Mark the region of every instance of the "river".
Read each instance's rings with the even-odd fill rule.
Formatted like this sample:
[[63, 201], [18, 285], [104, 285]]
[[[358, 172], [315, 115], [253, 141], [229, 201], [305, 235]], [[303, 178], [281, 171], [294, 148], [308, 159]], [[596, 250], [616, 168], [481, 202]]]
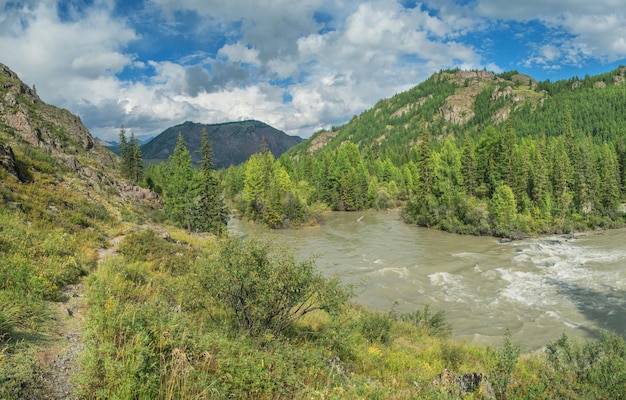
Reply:
[[626, 229], [576, 234], [573, 239], [560, 236], [534, 238], [502, 244], [492, 237], [463, 236], [405, 224], [397, 212], [334, 213], [325, 214], [325, 222], [322, 226], [291, 230], [271, 230], [237, 219], [230, 220], [229, 229], [240, 234], [268, 237], [286, 244], [301, 258], [316, 256], [316, 263], [325, 275], [338, 275], [343, 282], [360, 285], [355, 301], [375, 310], [388, 311], [394, 306], [399, 313], [420, 310], [428, 303], [432, 311], [444, 310], [447, 321], [453, 326], [453, 336], [471, 343], [500, 346], [505, 329], [511, 330], [514, 342], [519, 343], [524, 351], [536, 350], [565, 333], [572, 338], [597, 338], [601, 329], [612, 331], [626, 337]]

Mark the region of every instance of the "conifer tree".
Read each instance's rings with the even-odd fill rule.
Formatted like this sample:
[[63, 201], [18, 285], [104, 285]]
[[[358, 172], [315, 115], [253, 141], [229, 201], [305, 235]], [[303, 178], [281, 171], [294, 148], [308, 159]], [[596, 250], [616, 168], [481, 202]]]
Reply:
[[143, 159], [140, 144], [131, 131], [130, 138], [126, 138], [126, 131], [123, 126], [120, 129], [118, 149], [122, 162], [121, 172], [123, 177], [135, 183], [139, 183], [143, 177]]
[[129, 148], [128, 141], [126, 137], [126, 131], [123, 126], [121, 126], [119, 136], [118, 149], [122, 162], [121, 168], [121, 172], [123, 177], [129, 177], [129, 168], [127, 161], [129, 158]]
[[200, 199], [197, 208], [195, 226], [198, 230], [211, 233], [219, 236], [225, 231], [228, 220], [228, 211], [223, 201], [221, 185], [215, 174], [213, 159], [214, 153], [206, 129], [203, 129], [201, 146], [200, 151], [201, 155], [200, 176], [201, 180], [200, 185]]
[[191, 230], [193, 221], [194, 203], [197, 192], [197, 186], [194, 179], [191, 157], [188, 151], [183, 138], [182, 133], [179, 133], [178, 140], [174, 152], [169, 159], [169, 180], [167, 183], [165, 194], [165, 204], [164, 209], [167, 216], [176, 224]]
[[464, 144], [461, 153], [462, 170], [464, 175], [464, 180], [466, 192], [469, 196], [473, 196], [475, 194], [478, 183], [478, 177], [475, 142], [466, 133]]
[[608, 143], [604, 143], [601, 150], [601, 157], [600, 176], [602, 184], [603, 201], [603, 205], [607, 211], [614, 211], [618, 208], [621, 197], [621, 190], [619, 168], [617, 156], [613, 145]]
[[124, 160], [124, 163], [128, 165], [129, 179], [135, 183], [141, 182], [143, 175], [143, 157], [140, 145], [138, 141], [134, 135], [131, 131], [130, 139], [128, 144], [127, 155], [127, 159]]

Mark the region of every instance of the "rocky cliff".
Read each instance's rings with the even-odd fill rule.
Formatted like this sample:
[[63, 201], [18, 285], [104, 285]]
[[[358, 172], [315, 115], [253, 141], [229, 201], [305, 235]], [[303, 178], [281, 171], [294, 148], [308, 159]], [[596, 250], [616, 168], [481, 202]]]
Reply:
[[76, 181], [86, 194], [97, 185], [119, 195], [118, 200], [128, 197], [128, 193], [136, 193], [138, 198], [156, 200], [152, 193], [144, 193], [143, 189], [132, 187], [121, 181], [117, 173], [119, 160], [117, 156], [105, 148], [91, 135], [78, 116], [72, 114], [68, 111], [43, 102], [34, 89], [25, 84], [8, 66], [0, 64], [0, 167], [22, 182], [31, 180], [34, 172], [41, 172], [51, 175], [56, 183], [71, 180]]

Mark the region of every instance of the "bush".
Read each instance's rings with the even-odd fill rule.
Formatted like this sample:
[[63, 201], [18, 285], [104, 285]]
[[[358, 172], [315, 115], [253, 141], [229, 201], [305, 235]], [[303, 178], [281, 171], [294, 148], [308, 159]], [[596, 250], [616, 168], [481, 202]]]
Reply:
[[117, 251], [123, 255], [128, 262], [148, 262], [156, 269], [163, 269], [176, 274], [180, 274], [188, 269], [197, 252], [184, 243], [159, 237], [153, 230], [145, 230], [130, 234], [124, 238]]
[[626, 399], [626, 344], [623, 338], [614, 333], [602, 332], [599, 342], [587, 341], [580, 343], [576, 341], [572, 341], [564, 334], [557, 341], [549, 343], [546, 347], [546, 354], [548, 362], [551, 367], [551, 372], [547, 379], [552, 385], [552, 390], [557, 391], [564, 397], [597, 398]]
[[336, 278], [326, 279], [315, 271], [315, 263], [311, 260], [297, 263], [292, 255], [285, 251], [274, 251], [268, 244], [249, 239], [245, 241], [232, 235], [222, 240], [219, 252], [213, 261], [205, 268], [202, 283], [207, 292], [215, 298], [229, 315], [237, 331], [256, 336], [268, 333], [277, 337], [303, 316], [315, 310], [322, 310], [332, 313], [339, 310], [351, 296], [350, 291], [340, 285]]
[[385, 344], [389, 342], [392, 325], [392, 319], [386, 314], [375, 312], [366, 313], [362, 318], [361, 333], [366, 339], [372, 343], [378, 341]]
[[512, 381], [512, 374], [520, 354], [520, 347], [512, 342], [512, 337], [511, 332], [507, 329], [504, 338], [504, 343], [503, 348], [496, 353], [496, 364], [492, 367], [490, 376], [489, 377], [497, 399], [499, 400], [506, 399], [507, 387]]
[[430, 306], [426, 304], [422, 311], [418, 310], [410, 313], [405, 313], [398, 315], [392, 314], [396, 320], [399, 320], [408, 323], [417, 327], [424, 331], [431, 336], [442, 337], [448, 337], [452, 331], [451, 325], [445, 321], [445, 315], [444, 311], [439, 311], [433, 314], [430, 310]]

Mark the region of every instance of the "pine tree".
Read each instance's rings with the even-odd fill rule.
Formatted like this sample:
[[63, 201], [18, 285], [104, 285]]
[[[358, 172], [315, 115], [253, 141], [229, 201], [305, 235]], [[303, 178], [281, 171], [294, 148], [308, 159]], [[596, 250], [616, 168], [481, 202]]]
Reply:
[[174, 152], [169, 159], [169, 180], [167, 183], [165, 194], [165, 205], [164, 209], [167, 216], [176, 224], [191, 230], [193, 221], [194, 207], [197, 191], [197, 186], [194, 177], [191, 158], [184, 141], [182, 133], [179, 133], [178, 140]]
[[126, 137], [126, 131], [123, 126], [121, 126], [119, 136], [118, 151], [120, 155], [122, 162], [121, 169], [121, 173], [123, 177], [128, 178], [130, 174], [129, 166], [127, 162], [130, 156], [129, 146], [128, 141]]
[[601, 152], [600, 179], [602, 183], [603, 205], [607, 211], [612, 212], [618, 209], [621, 197], [621, 189], [618, 159], [613, 145], [605, 142], [602, 147]]
[[126, 159], [124, 159], [124, 163], [127, 164], [127, 169], [129, 174], [128, 178], [135, 183], [141, 182], [143, 175], [143, 157], [140, 145], [138, 141], [134, 135], [131, 131], [130, 139], [128, 145]]
[[213, 159], [214, 153], [206, 129], [203, 129], [201, 146], [200, 151], [201, 156], [200, 175], [201, 180], [200, 187], [200, 199], [197, 208], [195, 225], [198, 230], [211, 233], [219, 236], [225, 231], [228, 220], [228, 211], [224, 203], [220, 184], [215, 174]]
[[139, 183], [143, 177], [143, 159], [140, 144], [131, 131], [130, 138], [126, 139], [126, 131], [122, 126], [120, 129], [118, 149], [122, 161], [121, 172], [123, 177], [134, 183]]
[[461, 153], [462, 170], [464, 177], [465, 189], [468, 195], [471, 196], [475, 195], [478, 184], [478, 177], [475, 142], [466, 133], [464, 144]]

